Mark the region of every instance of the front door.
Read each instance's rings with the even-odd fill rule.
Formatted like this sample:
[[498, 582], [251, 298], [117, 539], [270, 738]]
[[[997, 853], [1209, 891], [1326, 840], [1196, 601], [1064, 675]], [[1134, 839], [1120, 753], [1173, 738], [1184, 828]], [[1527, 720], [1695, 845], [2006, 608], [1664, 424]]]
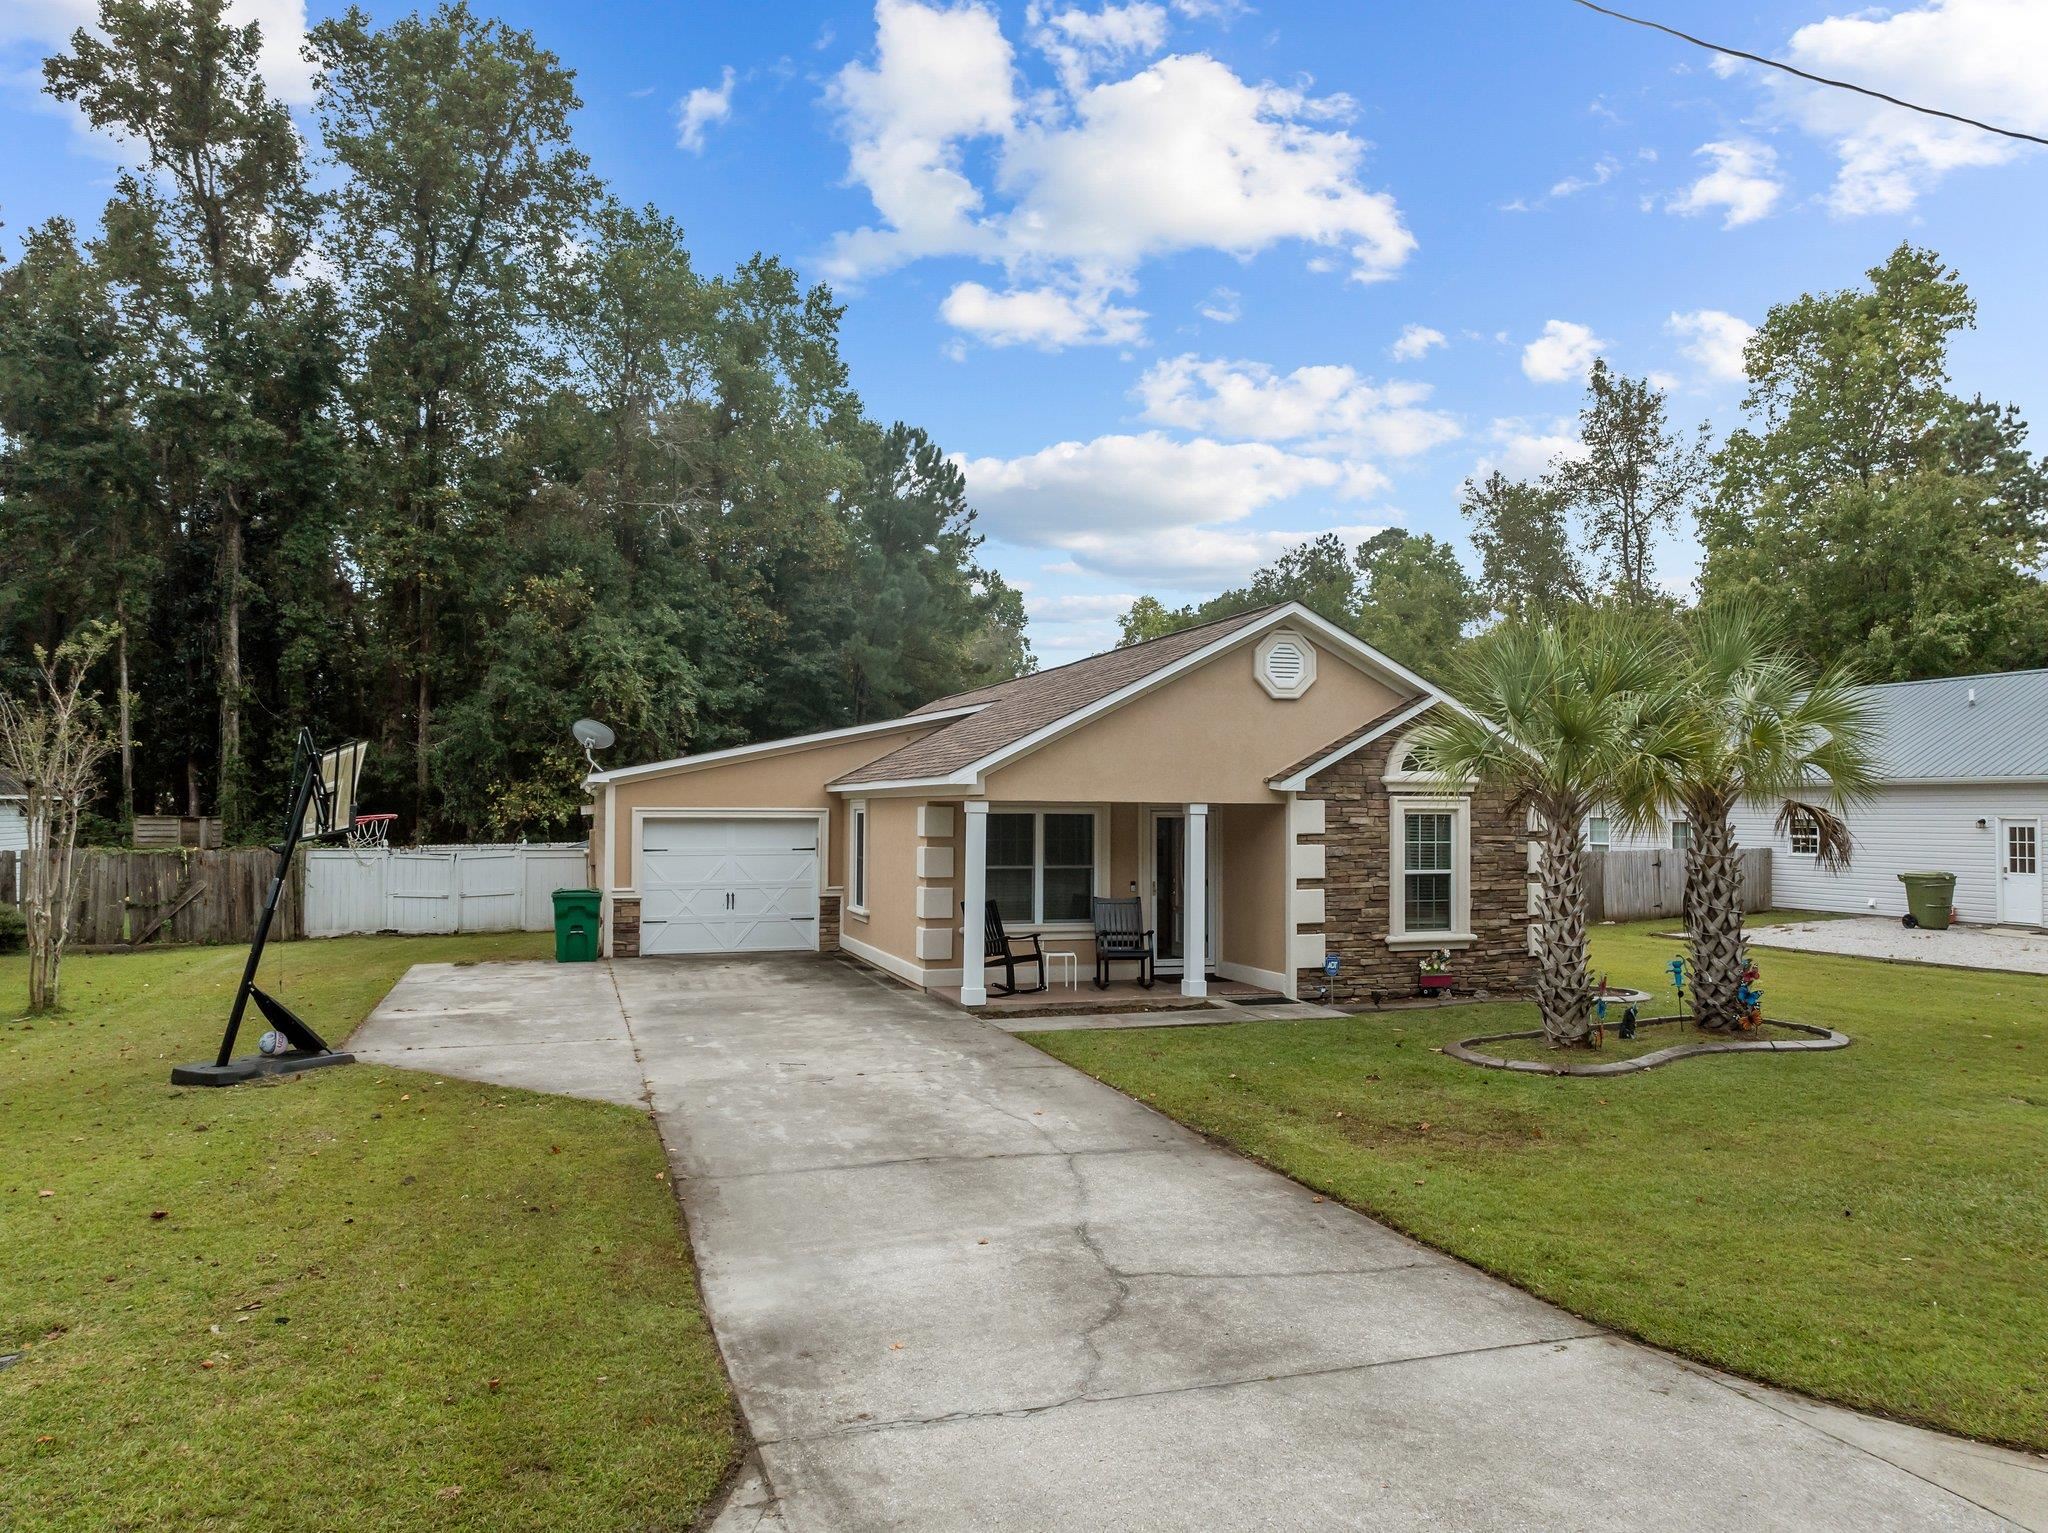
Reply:
[[[1186, 921], [1187, 895], [1185, 882], [1186, 816], [1178, 811], [1152, 810], [1147, 848], [1151, 899], [1148, 924], [1154, 929], [1159, 968], [1163, 972], [1184, 972], [1186, 960]], [[1213, 968], [1217, 948], [1218, 912], [1215, 896], [1217, 847], [1212, 819], [1205, 870], [1207, 878], [1206, 968]]]
[[2039, 927], [2043, 920], [2043, 889], [2040, 866], [2040, 822], [2032, 819], [2018, 820], [2000, 820], [2000, 919], [2012, 923]]

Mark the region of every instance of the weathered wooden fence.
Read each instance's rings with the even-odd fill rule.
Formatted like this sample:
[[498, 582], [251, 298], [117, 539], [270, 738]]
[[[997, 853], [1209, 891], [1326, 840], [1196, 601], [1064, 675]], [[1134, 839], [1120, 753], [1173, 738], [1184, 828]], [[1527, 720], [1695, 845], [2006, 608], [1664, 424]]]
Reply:
[[[384, 932], [411, 934], [552, 929], [553, 890], [585, 885], [588, 874], [582, 845], [552, 844], [390, 849], [301, 848], [271, 932], [274, 939]], [[260, 847], [212, 851], [189, 848], [171, 851], [81, 849], [70, 942], [78, 948], [175, 943], [242, 943], [250, 940], [275, 866], [275, 854]], [[0, 902], [20, 903], [20, 853], [0, 851]]]
[[[1669, 916], [1675, 921], [1683, 918], [1684, 852], [1675, 849], [1591, 850], [1586, 854], [1590, 920], [1625, 921]], [[1741, 851], [1745, 911], [1760, 911], [1772, 907], [1770, 848], [1752, 848]]]
[[[86, 848], [77, 853], [79, 874], [69, 942], [76, 947], [109, 947], [146, 944], [246, 942], [250, 939], [276, 864], [275, 854], [262, 848], [158, 851]], [[289, 939], [302, 934], [303, 858], [287, 882], [272, 936]], [[19, 904], [22, 853], [0, 852], [0, 900]]]

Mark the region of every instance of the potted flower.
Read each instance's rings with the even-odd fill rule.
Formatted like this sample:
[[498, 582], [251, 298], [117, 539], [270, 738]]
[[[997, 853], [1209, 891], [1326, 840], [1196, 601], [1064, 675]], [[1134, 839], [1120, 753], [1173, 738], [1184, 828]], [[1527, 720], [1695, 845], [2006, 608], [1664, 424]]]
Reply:
[[1419, 989], [1424, 992], [1446, 992], [1452, 988], [1453, 978], [1451, 971], [1452, 955], [1448, 949], [1439, 948], [1426, 953], [1419, 961]]

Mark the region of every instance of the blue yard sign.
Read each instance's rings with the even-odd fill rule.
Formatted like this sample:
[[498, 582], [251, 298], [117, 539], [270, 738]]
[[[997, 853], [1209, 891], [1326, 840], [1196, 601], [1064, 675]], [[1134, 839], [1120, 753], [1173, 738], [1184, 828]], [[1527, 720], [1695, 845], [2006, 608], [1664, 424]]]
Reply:
[[1338, 975], [1340, 967], [1340, 960], [1337, 954], [1331, 953], [1326, 955], [1323, 966], [1326, 977], [1334, 978]]

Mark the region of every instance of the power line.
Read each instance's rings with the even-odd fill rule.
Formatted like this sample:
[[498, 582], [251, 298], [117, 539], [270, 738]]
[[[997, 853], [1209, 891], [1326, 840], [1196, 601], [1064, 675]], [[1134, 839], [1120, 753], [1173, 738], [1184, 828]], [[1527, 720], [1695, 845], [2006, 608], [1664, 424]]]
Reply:
[[1613, 10], [1589, 0], [1573, 0], [1577, 4], [1603, 15], [1664, 33], [1701, 48], [1775, 69], [1814, 83], [1857, 93], [1915, 112], [1952, 121], [1998, 135], [2047, 146], [2048, 139], [2034, 134], [2002, 127], [1955, 113], [1914, 103], [1865, 86], [1812, 73], [1789, 64], [1753, 53], [1711, 42], [1658, 22]]

